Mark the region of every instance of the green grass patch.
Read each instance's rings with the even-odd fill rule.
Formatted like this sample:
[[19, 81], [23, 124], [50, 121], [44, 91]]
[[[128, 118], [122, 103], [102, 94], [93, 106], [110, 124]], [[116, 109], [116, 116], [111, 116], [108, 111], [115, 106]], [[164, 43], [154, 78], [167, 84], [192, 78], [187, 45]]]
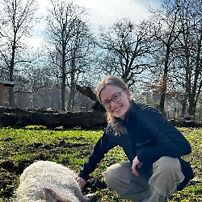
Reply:
[[[80, 168], [87, 159], [94, 145], [103, 132], [104, 131], [66, 130], [48, 130], [40, 126], [30, 126], [24, 129], [1, 128], [0, 133], [0, 201], [9, 201], [9, 199], [12, 195], [18, 184], [20, 175], [24, 168], [34, 161], [37, 160], [48, 160], [57, 162], [69, 167], [79, 173]], [[192, 145], [192, 153], [184, 158], [191, 161], [193, 167], [196, 175], [191, 185], [186, 187], [185, 189], [180, 192], [176, 192], [170, 200], [172, 202], [194, 202], [192, 201], [201, 202], [202, 200], [202, 156], [202, 129], [186, 128], [180, 128]], [[96, 178], [102, 181], [102, 173], [109, 165], [127, 159], [121, 148], [117, 147], [110, 151], [101, 162], [98, 167], [91, 175], [92, 178]], [[106, 188], [105, 189], [93, 190], [100, 201], [112, 202], [114, 201], [124, 202], [128, 201], [120, 197], [114, 192]]]

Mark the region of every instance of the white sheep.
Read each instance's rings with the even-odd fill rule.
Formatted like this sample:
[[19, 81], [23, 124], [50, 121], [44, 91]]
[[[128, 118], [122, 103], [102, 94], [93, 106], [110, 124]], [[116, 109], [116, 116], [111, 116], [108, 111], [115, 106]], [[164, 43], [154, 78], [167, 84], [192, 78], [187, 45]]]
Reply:
[[20, 183], [18, 188], [16, 191], [16, 201], [19, 202], [45, 202], [43, 201], [50, 202], [86, 202], [91, 200], [88, 197], [83, 195], [78, 184], [76, 180], [77, 175], [71, 170], [63, 165], [48, 161], [37, 161], [32, 164], [25, 169], [20, 177]]

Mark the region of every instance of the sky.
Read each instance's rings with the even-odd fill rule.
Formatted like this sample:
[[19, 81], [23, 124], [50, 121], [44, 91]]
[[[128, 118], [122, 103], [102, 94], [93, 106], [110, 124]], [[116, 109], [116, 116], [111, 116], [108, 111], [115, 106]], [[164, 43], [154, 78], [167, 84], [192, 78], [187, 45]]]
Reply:
[[148, 9], [147, 11], [148, 5], [149, 0], [73, 0], [76, 2], [80, 5], [89, 9], [91, 15], [90, 19], [92, 24], [109, 26], [110, 25], [115, 21], [122, 18], [129, 17], [136, 22], [148, 16]]
[[[86, 8], [89, 14], [89, 19], [92, 29], [96, 29], [100, 26], [108, 27], [112, 25], [112, 24], [120, 19], [125, 18], [130, 18], [133, 22], [138, 24], [141, 20], [149, 18], [149, 8], [151, 7], [155, 8], [159, 7], [160, 3], [160, 0], [73, 0], [74, 3]], [[41, 22], [35, 29], [35, 36], [34, 36], [30, 39], [30, 43], [37, 47], [41, 42], [43, 40], [41, 36], [41, 32], [43, 31], [43, 27], [45, 27], [45, 26], [44, 22]], [[45, 15], [49, 4], [49, 0], [38, 0], [39, 8], [39, 15]]]
[[[140, 20], [148, 17], [148, 10], [149, 6], [156, 7], [158, 7], [160, 3], [160, 0], [73, 0], [74, 3], [86, 8], [88, 11], [90, 15], [90, 20], [92, 24], [103, 25], [108, 25], [112, 24], [115, 20], [120, 19], [125, 17], [129, 17], [135, 21], [136, 22], [140, 21]], [[48, 6], [48, 0], [38, 0], [39, 4], [40, 12], [43, 13], [45, 12]]]

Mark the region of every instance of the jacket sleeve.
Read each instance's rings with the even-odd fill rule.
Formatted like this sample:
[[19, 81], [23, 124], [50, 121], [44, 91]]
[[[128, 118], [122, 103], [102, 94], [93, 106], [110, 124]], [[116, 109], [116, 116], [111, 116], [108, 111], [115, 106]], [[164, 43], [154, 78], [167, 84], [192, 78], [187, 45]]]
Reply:
[[90, 173], [93, 172], [99, 162], [103, 159], [105, 154], [111, 149], [116, 146], [115, 140], [114, 139], [114, 135], [112, 131], [108, 127], [105, 131], [103, 135], [98, 141], [94, 147], [94, 148], [92, 151], [88, 160], [84, 165], [82, 169], [79, 174], [79, 176], [86, 180], [88, 180], [89, 176]]
[[142, 117], [139, 118], [142, 120], [142, 123], [147, 130], [153, 137], [155, 141], [155, 144], [144, 148], [144, 147], [137, 151], [137, 156], [140, 161], [146, 164], [151, 164], [153, 163], [161, 157], [163, 156], [167, 156], [175, 158], [179, 158], [184, 155], [189, 154], [191, 151], [191, 147], [189, 143], [180, 131], [170, 123], [155, 109], [151, 107], [147, 108], [149, 109], [143, 109]]

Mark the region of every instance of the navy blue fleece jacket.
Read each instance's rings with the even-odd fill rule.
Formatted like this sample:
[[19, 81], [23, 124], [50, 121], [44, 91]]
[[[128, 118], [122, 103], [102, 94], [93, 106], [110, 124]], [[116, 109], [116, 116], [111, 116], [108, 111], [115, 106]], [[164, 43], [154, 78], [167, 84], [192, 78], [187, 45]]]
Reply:
[[86, 180], [89, 178], [89, 174], [93, 172], [99, 162], [103, 159], [105, 154], [111, 149], [118, 145], [123, 148], [123, 149], [130, 162], [137, 156], [140, 162], [142, 162], [144, 167], [151, 167], [153, 163], [163, 156], [167, 156], [175, 158], [181, 158], [181, 156], [185, 155], [191, 152], [191, 148], [189, 143], [181, 133], [158, 112], [155, 108], [148, 106], [137, 104], [132, 101], [131, 100], [130, 107], [124, 120], [119, 120], [127, 130], [127, 134], [118, 134], [114, 131], [110, 125], [108, 125], [102, 137], [99, 139], [90, 155], [88, 161], [84, 164], [83, 168], [80, 172], [79, 176]]

